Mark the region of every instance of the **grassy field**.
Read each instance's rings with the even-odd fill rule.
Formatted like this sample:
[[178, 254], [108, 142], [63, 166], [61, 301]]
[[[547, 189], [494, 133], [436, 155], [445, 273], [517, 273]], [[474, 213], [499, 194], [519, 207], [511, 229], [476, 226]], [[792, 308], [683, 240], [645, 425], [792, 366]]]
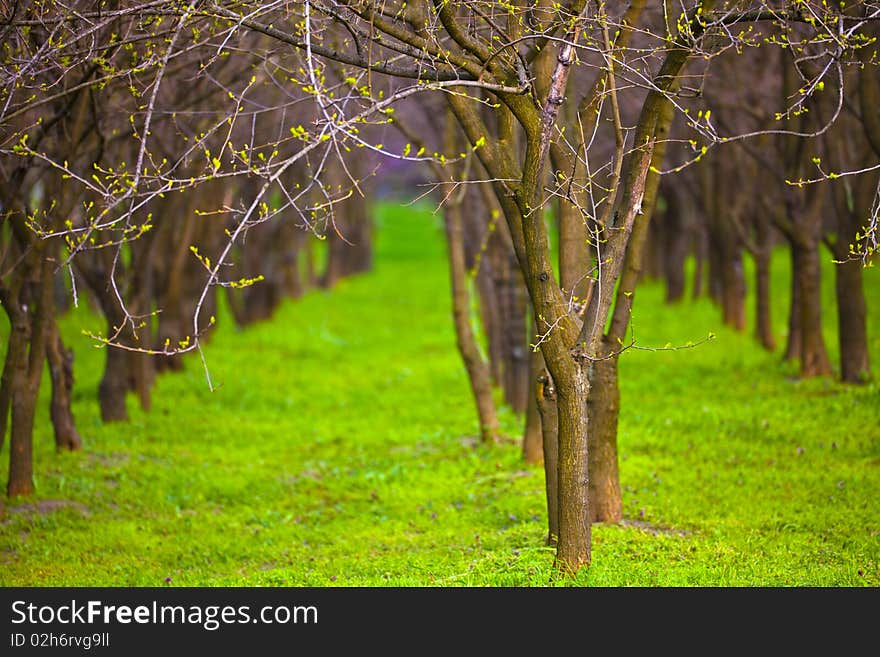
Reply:
[[[48, 415], [48, 388], [44, 386], [35, 438], [36, 497], [8, 500], [6, 517], [0, 520], [0, 586], [547, 586], [880, 586], [880, 390], [877, 383], [854, 388], [826, 379], [798, 381], [794, 367], [761, 350], [749, 334], [739, 334], [721, 326], [719, 310], [705, 300], [666, 307], [661, 284], [645, 283], [637, 293], [634, 322], [638, 344], [654, 347], [718, 337], [696, 348], [664, 352], [628, 351], [621, 360], [622, 403], [620, 449], [626, 523], [594, 526], [593, 566], [574, 581], [556, 582], [552, 576], [553, 551], [542, 543], [546, 532], [542, 469], [522, 462], [518, 441], [522, 419], [504, 410], [502, 420], [511, 441], [492, 447], [474, 446], [475, 417], [467, 383], [454, 343], [443, 242], [437, 218], [420, 209], [383, 206], [380, 210], [376, 272], [344, 281], [331, 293], [316, 291], [282, 306], [274, 319], [239, 333], [225, 315], [206, 352], [212, 378], [221, 387], [210, 392], [198, 357], [188, 360], [184, 372], [160, 377], [154, 392], [154, 409], [145, 415], [130, 398], [131, 423], [102, 426], [95, 397], [103, 355], [80, 330], [101, 325], [83, 307], [64, 319], [64, 331], [76, 352], [75, 414], [86, 445], [81, 453], [55, 453]], [[880, 369], [880, 276], [875, 268], [867, 273], [872, 358]], [[777, 336], [784, 342], [788, 281], [784, 252], [775, 266]], [[836, 362], [833, 284], [825, 275], [828, 348]], [[5, 487], [8, 445], [0, 472]]]

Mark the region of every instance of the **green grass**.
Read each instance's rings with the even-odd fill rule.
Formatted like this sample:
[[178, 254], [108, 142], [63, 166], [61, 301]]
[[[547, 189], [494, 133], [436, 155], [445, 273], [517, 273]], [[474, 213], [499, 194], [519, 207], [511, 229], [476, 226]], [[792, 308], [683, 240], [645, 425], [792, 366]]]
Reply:
[[[209, 392], [199, 358], [188, 358], [184, 372], [160, 376], [154, 391], [154, 408], [143, 414], [130, 398], [132, 421], [102, 426], [95, 396], [103, 355], [80, 330], [100, 325], [83, 307], [64, 319], [64, 331], [76, 352], [75, 414], [86, 445], [81, 453], [55, 453], [48, 416], [48, 391], [44, 385], [35, 438], [36, 496], [8, 501], [0, 527], [0, 586], [276, 586], [546, 586], [880, 586], [880, 392], [876, 383], [854, 388], [826, 379], [798, 381], [794, 367], [761, 350], [750, 336], [722, 327], [719, 310], [705, 300], [666, 307], [661, 284], [646, 282], [637, 292], [634, 329], [640, 346], [680, 345], [716, 333], [717, 338], [693, 349], [658, 352], [629, 350], [621, 360], [622, 404], [620, 446], [626, 524], [594, 527], [593, 566], [572, 582], [553, 582], [553, 551], [543, 544], [546, 524], [542, 469], [522, 463], [518, 441], [522, 419], [504, 410], [501, 421], [512, 440], [494, 447], [475, 446], [476, 422], [465, 373], [455, 350], [442, 234], [437, 219], [422, 209], [380, 207], [376, 272], [343, 281], [333, 292], [314, 291], [299, 301], [285, 303], [271, 321], [237, 332], [225, 311], [205, 354], [217, 391]], [[872, 360], [880, 368], [880, 276], [872, 269], [867, 274]], [[775, 266], [777, 335], [782, 343], [786, 317], [787, 263], [783, 252]], [[837, 357], [830, 267], [825, 308], [829, 351]], [[6, 449], [0, 476], [6, 482]]]

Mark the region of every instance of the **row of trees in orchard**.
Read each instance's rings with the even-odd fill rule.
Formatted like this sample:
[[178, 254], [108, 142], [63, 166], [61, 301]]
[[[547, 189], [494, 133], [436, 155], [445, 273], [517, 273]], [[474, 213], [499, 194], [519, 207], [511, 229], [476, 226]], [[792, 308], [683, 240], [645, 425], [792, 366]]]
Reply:
[[[797, 360], [804, 377], [833, 373], [821, 332], [820, 264], [829, 253], [835, 260], [842, 380], [860, 382], [870, 374], [862, 270], [876, 250], [880, 129], [877, 46], [880, 3], [761, 0], [458, 2], [454, 0], [119, 2], [14, 2], [3, 5], [0, 110], [3, 227], [0, 296], [11, 325], [0, 391], [0, 417], [10, 420], [10, 495], [31, 492], [30, 456], [36, 396], [45, 359], [52, 375], [52, 416], [60, 448], [80, 444], [69, 408], [73, 361], [57, 330], [57, 288], [90, 297], [106, 319], [106, 367], [99, 393], [104, 420], [125, 419], [125, 393], [133, 389], [147, 408], [152, 377], [202, 345], [212, 332], [218, 289], [225, 288], [238, 324], [268, 317], [280, 299], [371, 267], [368, 191], [376, 171], [392, 162], [432, 181], [447, 235], [455, 330], [486, 442], [499, 437], [493, 387], [524, 417], [523, 458], [545, 464], [549, 534], [560, 571], [570, 574], [591, 563], [591, 523], [620, 521], [622, 510], [617, 454], [618, 358], [639, 345], [629, 326], [637, 282], [646, 273], [665, 277], [670, 302], [683, 297], [687, 257], [697, 259], [693, 290], [718, 300], [726, 324], [746, 328], [744, 258], [754, 258], [755, 336], [766, 349], [777, 347], [770, 315], [770, 255], [778, 244], [789, 246], [793, 273], [786, 357]], [[328, 241], [326, 265], [316, 263], [311, 234]], [[472, 294], [477, 297], [484, 350], [471, 317]]]

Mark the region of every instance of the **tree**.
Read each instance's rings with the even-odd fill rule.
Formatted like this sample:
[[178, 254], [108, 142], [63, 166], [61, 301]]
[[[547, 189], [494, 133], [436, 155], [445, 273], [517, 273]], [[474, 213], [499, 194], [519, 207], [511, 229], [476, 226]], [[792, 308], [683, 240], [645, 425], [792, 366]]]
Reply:
[[[534, 317], [533, 350], [539, 350], [546, 371], [539, 373], [550, 529], [560, 572], [571, 575], [591, 562], [591, 521], [621, 517], [615, 434], [619, 405], [617, 358], [629, 348], [639, 348], [629, 321], [661, 175], [718, 160], [727, 144], [758, 134], [720, 134], [701, 91], [718, 61], [736, 62], [743, 52], [776, 47], [790, 59], [772, 133], [785, 134], [784, 162], [791, 181], [800, 178], [806, 165], [804, 140], [822, 134], [840, 113], [810, 124], [804, 117], [828, 78], [857, 62], [867, 27], [880, 10], [874, 1], [841, 8], [810, 1], [791, 3], [701, 0], [651, 7], [637, 0], [626, 6], [582, 1], [527, 4], [414, 0], [388, 3], [307, 1], [303, 3], [119, 4], [110, 9], [38, 7], [36, 17], [16, 15], [6, 29], [38, 42], [13, 53], [30, 65], [6, 79], [4, 122], [47, 108], [55, 96], [33, 76], [35, 52], [53, 52], [56, 75], [78, 90], [118, 83], [117, 131], [125, 145], [72, 164], [60, 148], [32, 138], [30, 124], [21, 124], [3, 142], [2, 156], [71, 177], [88, 202], [78, 224], [55, 223], [51, 235], [66, 237], [70, 260], [97, 246], [116, 248], [109, 278], [123, 316], [109, 324], [105, 343], [131, 352], [171, 355], [199, 349], [212, 324], [209, 294], [218, 287], [247, 286], [257, 274], [228, 278], [232, 260], [249, 230], [285, 215], [297, 217], [305, 230], [332, 224], [333, 211], [360, 182], [347, 166], [361, 149], [404, 162], [431, 162], [450, 169], [473, 159], [470, 183], [488, 186], [504, 220]], [[132, 342], [148, 313], [123, 297], [120, 275], [130, 279], [137, 250], [129, 246], [153, 229], [150, 212], [164, 197], [218, 184], [246, 195], [235, 205], [216, 202], [199, 213], [224, 215], [221, 237], [193, 254], [198, 267], [188, 330], [158, 345], [143, 347]], [[787, 194], [790, 234], [798, 265], [802, 368], [806, 374], [825, 370], [816, 336], [815, 273], [820, 227], [796, 184]], [[433, 96], [448, 106], [467, 145], [449, 150], [392, 149], [372, 137], [408, 105]], [[207, 87], [212, 111], [198, 126], [189, 101], [164, 92], [169, 80], [187, 72]], [[666, 148], [675, 121], [690, 148], [684, 160], [666, 164]], [[558, 269], [545, 213], [553, 207], [559, 217]], [[834, 87], [842, 105], [843, 84]], [[134, 64], [123, 54], [135, 50]]]

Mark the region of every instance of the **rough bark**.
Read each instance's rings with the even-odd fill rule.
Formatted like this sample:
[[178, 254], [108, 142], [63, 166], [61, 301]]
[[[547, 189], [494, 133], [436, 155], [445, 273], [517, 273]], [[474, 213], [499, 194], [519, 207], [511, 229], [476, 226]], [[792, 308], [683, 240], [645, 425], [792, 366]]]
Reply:
[[589, 434], [590, 473], [589, 481], [592, 521], [615, 523], [623, 518], [622, 496], [619, 473], [618, 444], [618, 423], [620, 408], [620, 398], [617, 356], [593, 363], [590, 376], [591, 386], [588, 408], [591, 430]]
[[44, 366], [47, 325], [50, 307], [53, 302], [52, 261], [43, 257], [42, 250], [34, 246], [24, 259], [31, 264], [26, 269], [27, 283], [20, 288], [23, 296], [10, 302], [12, 330], [22, 333], [24, 338], [17, 341], [21, 347], [13, 356], [11, 390], [11, 415], [10, 460], [7, 493], [10, 497], [31, 495], [34, 491], [33, 472], [33, 431], [37, 400]]
[[582, 566], [590, 564], [592, 551], [592, 537], [589, 486], [588, 444], [589, 438], [588, 416], [584, 411], [590, 393], [590, 385], [586, 373], [581, 367], [572, 376], [556, 386], [558, 429], [558, 497], [559, 531], [556, 560], [557, 568], [569, 575], [576, 573]]

